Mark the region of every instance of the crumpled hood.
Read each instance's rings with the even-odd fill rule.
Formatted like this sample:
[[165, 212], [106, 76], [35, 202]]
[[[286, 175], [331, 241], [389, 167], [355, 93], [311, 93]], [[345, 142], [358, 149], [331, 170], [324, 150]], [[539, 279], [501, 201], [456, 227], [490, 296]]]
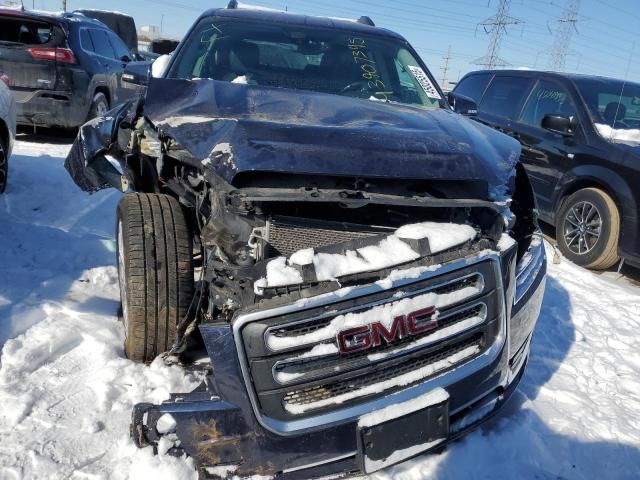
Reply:
[[498, 200], [514, 173], [514, 167], [520, 156], [520, 146], [518, 142], [500, 133], [445, 109], [429, 110], [421, 107], [359, 99], [319, 93], [231, 83], [205, 79], [194, 80], [152, 79], [147, 91], [144, 113], [147, 118], [225, 180], [232, 184], [239, 173], [250, 171], [305, 174], [418, 179], [480, 180], [487, 181], [489, 195]]

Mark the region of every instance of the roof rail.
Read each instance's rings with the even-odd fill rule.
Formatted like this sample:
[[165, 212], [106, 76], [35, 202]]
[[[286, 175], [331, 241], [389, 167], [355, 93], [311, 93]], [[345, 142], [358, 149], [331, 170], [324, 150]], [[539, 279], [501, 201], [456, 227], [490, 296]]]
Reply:
[[238, 4], [237, 0], [230, 0], [227, 6], [228, 9], [236, 9], [238, 8]]
[[357, 23], [368, 25], [374, 27], [375, 27], [375, 24], [370, 17], [366, 16], [362, 16], [358, 18]]

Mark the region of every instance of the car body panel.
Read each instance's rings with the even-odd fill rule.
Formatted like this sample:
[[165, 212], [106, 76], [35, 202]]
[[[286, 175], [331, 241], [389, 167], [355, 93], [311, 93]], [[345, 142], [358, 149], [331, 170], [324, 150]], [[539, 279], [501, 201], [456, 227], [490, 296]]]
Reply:
[[[237, 84], [212, 80], [151, 79], [144, 107], [146, 117], [185, 148], [197, 159], [204, 161], [228, 182], [232, 183], [238, 174], [249, 171], [288, 172], [299, 174], [426, 179], [462, 179], [486, 181], [490, 193], [509, 182], [519, 155], [517, 142], [444, 109], [432, 110], [404, 105], [383, 103], [319, 93]], [[228, 145], [232, 153], [223, 159], [218, 155], [221, 145]]]

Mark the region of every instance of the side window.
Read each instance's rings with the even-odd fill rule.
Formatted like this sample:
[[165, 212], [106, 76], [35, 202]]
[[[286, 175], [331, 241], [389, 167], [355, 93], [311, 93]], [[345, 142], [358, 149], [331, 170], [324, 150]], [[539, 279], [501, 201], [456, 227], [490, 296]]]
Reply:
[[116, 58], [115, 53], [110, 43], [106, 32], [102, 30], [94, 29], [89, 30], [93, 44], [95, 53], [101, 56], [108, 58]]
[[475, 74], [466, 77], [455, 87], [455, 93], [469, 98], [473, 100], [477, 103], [479, 102], [484, 92], [491, 77], [491, 74]]
[[86, 29], [81, 29], [80, 34], [81, 48], [84, 50], [88, 52], [94, 52], [94, 47], [88, 30]]
[[545, 80], [541, 80], [534, 88], [524, 109], [520, 118], [520, 122], [540, 128], [543, 117], [548, 114], [555, 114], [567, 117], [571, 117], [575, 115], [575, 110], [570, 97], [566, 89], [556, 82]]
[[496, 76], [487, 89], [479, 106], [479, 112], [491, 114], [502, 117], [509, 118], [513, 118], [518, 113], [530, 86], [531, 80], [524, 77], [506, 77]]
[[412, 77], [396, 57], [394, 61], [395, 66], [398, 77], [399, 87], [399, 95], [402, 100], [406, 102], [419, 103], [420, 101], [420, 96]]
[[126, 61], [131, 61], [131, 54], [130, 52], [124, 43], [117, 35], [109, 33], [108, 35], [111, 44], [116, 55], [116, 58], [120, 60], [129, 59]]

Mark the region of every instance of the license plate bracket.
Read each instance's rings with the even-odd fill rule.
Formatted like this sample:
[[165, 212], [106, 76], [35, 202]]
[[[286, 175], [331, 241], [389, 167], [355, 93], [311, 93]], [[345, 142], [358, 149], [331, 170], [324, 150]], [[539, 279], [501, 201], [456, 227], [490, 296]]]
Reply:
[[358, 462], [361, 470], [368, 474], [417, 455], [442, 442], [449, 435], [449, 402], [447, 398], [441, 402], [406, 414], [397, 418], [366, 427], [358, 426], [356, 431], [358, 447]]

